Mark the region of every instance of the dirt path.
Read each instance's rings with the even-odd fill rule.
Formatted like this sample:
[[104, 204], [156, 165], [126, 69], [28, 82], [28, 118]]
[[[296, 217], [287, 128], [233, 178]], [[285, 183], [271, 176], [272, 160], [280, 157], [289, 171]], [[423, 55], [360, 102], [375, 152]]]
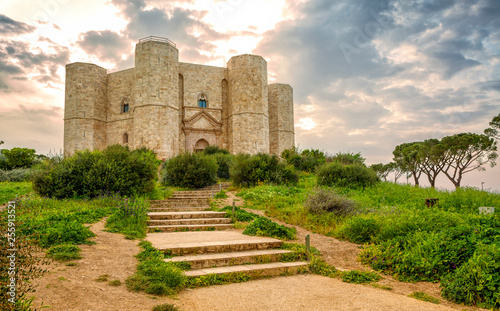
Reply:
[[[126, 240], [123, 235], [103, 231], [105, 220], [92, 225], [91, 229], [97, 236], [92, 239], [97, 245], [81, 245], [83, 259], [74, 261], [77, 266], [67, 266], [63, 263], [54, 263], [49, 268], [49, 272], [42, 277], [34, 280], [34, 284], [36, 288], [34, 305], [38, 310], [42, 305], [51, 307], [42, 310], [57, 311], [98, 311], [151, 310], [156, 305], [164, 303], [175, 303], [172, 299], [149, 296], [142, 293], [136, 293], [126, 290], [125, 279], [136, 271], [137, 260], [134, 256], [140, 251], [137, 240], [133, 241]], [[112, 286], [105, 282], [99, 282], [95, 280], [105, 274], [109, 275], [109, 281], [120, 280], [122, 284], [118, 286]]]

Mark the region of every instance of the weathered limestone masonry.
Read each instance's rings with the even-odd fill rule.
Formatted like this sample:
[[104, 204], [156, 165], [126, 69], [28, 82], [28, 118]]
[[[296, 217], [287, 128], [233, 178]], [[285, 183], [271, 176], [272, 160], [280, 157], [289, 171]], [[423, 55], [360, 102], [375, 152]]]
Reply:
[[179, 52], [174, 43], [164, 38], [150, 37], [140, 40], [136, 47], [135, 68], [108, 74], [106, 69], [93, 64], [73, 63], [66, 66], [65, 124], [64, 135], [64, 151], [66, 155], [85, 149], [96, 150], [117, 143], [136, 148], [147, 147], [156, 151], [159, 158], [168, 158], [185, 151], [192, 152], [204, 149], [209, 144], [229, 149], [233, 154], [242, 152], [251, 154], [262, 153], [280, 154], [283, 150], [294, 146], [293, 89], [287, 84], [267, 84], [267, 62], [259, 55], [243, 55], [232, 57], [225, 68], [179, 62]]

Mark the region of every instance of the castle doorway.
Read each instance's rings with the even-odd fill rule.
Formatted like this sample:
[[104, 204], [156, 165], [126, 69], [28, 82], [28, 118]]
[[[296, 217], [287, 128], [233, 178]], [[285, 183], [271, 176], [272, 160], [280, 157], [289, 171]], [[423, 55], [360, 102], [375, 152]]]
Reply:
[[209, 146], [209, 144], [205, 139], [201, 139], [196, 142], [194, 149], [195, 152], [200, 152], [204, 150], [205, 148]]

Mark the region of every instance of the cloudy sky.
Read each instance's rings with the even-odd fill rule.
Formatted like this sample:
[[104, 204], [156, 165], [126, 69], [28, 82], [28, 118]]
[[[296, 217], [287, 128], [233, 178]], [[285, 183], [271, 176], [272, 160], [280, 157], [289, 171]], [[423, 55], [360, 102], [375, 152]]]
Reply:
[[[296, 141], [300, 148], [317, 148], [332, 154], [338, 152], [361, 152], [369, 164], [391, 161], [393, 148], [401, 143], [441, 137], [462, 132], [482, 133], [492, 118], [500, 112], [500, 0], [490, 0], [203, 0], [166, 1], [156, 0], [89, 0], [81, 1], [59, 0], [2, 0], [0, 6], [0, 140], [6, 141], [2, 148], [31, 147], [44, 154], [61, 150], [63, 142], [63, 123], [65, 64], [72, 62], [92, 62], [107, 68], [111, 72], [132, 67], [134, 62], [133, 50], [138, 39], [152, 35], [166, 37], [175, 42], [180, 51], [180, 61], [219, 66], [224, 66], [231, 56], [246, 53], [260, 54], [268, 60], [269, 81], [288, 83], [294, 88]], [[464, 184], [500, 190], [500, 165], [485, 172], [465, 174]], [[452, 186], [442, 175], [437, 182], [442, 187]]]

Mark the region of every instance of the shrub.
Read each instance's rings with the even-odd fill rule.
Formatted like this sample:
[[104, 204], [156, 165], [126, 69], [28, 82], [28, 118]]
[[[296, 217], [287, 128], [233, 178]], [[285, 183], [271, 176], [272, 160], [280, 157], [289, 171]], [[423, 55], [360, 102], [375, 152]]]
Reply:
[[324, 260], [319, 257], [315, 256], [313, 256], [308, 266], [309, 269], [311, 273], [312, 273], [329, 277], [334, 277], [337, 275], [337, 271], [335, 267], [330, 265], [324, 261]]
[[297, 230], [294, 228], [290, 228], [276, 223], [267, 218], [263, 217], [258, 217], [244, 230], [243, 234], [252, 235], [267, 236], [287, 240], [294, 240]]
[[325, 163], [326, 158], [323, 152], [315, 149], [306, 149], [299, 153], [299, 150], [296, 148], [290, 148], [292, 149], [287, 149], [282, 152], [281, 155], [282, 158], [286, 159], [287, 163], [294, 166], [298, 170], [309, 172], [313, 172], [316, 168], [318, 166]]
[[346, 220], [342, 225], [337, 228], [336, 232], [336, 236], [342, 239], [346, 239], [354, 243], [360, 244], [370, 242], [372, 238], [377, 236], [381, 230], [381, 224], [373, 216], [365, 215], [354, 217]]
[[443, 297], [452, 301], [469, 305], [476, 305], [480, 307], [487, 308], [496, 309], [500, 308], [500, 244], [481, 245], [469, 261], [457, 269], [456, 273], [444, 278], [441, 285], [443, 289], [442, 292]]
[[314, 214], [333, 213], [339, 215], [344, 215], [352, 213], [355, 210], [356, 206], [355, 202], [348, 199], [342, 196], [338, 195], [333, 191], [329, 191], [318, 187], [314, 193], [310, 194], [304, 203], [304, 207], [306, 207], [310, 213]]
[[358, 188], [363, 188], [374, 185], [380, 181], [376, 173], [365, 166], [357, 164], [349, 165], [344, 165], [340, 163], [334, 162], [319, 167], [317, 171], [317, 181], [318, 185], [331, 186]]
[[217, 173], [217, 177], [222, 179], [229, 180], [230, 178], [230, 169], [233, 163], [234, 158], [235, 157], [229, 154], [220, 153], [216, 153], [212, 156], [214, 157], [216, 161], [218, 166]]
[[80, 151], [71, 157], [66, 158], [59, 163], [52, 161], [45, 162], [40, 173], [34, 176], [33, 189], [43, 196], [59, 198], [78, 197], [95, 197], [103, 193], [116, 192], [126, 196], [148, 193], [153, 190], [157, 169], [157, 161], [153, 152], [146, 149], [139, 149], [131, 151], [126, 146], [114, 145], [107, 148], [103, 151]]
[[7, 159], [8, 166], [11, 168], [31, 167], [35, 160], [35, 150], [27, 148], [16, 148], [18, 147], [10, 149], [12, 150], [4, 149], [1, 152]]
[[11, 182], [18, 182], [29, 181], [34, 174], [34, 170], [29, 168], [16, 168], [16, 169], [4, 171], [5, 170], [0, 170], [0, 182], [8, 181]]
[[354, 165], [356, 164], [364, 166], [365, 165], [364, 163], [366, 159], [361, 156], [361, 153], [353, 154], [355, 153], [343, 153], [339, 152], [333, 156], [329, 156], [326, 160], [328, 160], [325, 162], [334, 162], [339, 163], [345, 165]]
[[199, 188], [216, 183], [217, 181], [217, 174], [218, 166], [214, 157], [205, 155], [202, 153], [193, 153], [195, 154], [185, 153], [168, 160], [165, 166], [165, 171], [162, 182], [168, 186], [174, 186], [186, 188]]
[[230, 153], [227, 149], [221, 148], [219, 146], [209, 145], [211, 146], [207, 146], [203, 151], [204, 154], [209, 155], [220, 154], [224, 154], [229, 155]]
[[[12, 247], [6, 231], [7, 227], [2, 225], [0, 228], [0, 310], [5, 311], [24, 311], [33, 310], [30, 307], [32, 300], [28, 298], [35, 290], [33, 283], [31, 281], [42, 275], [46, 271], [42, 265], [48, 264], [46, 259], [38, 255], [41, 250], [35, 243], [35, 241], [26, 239], [21, 239], [16, 236], [16, 245], [15, 262], [16, 272], [15, 276], [17, 280], [15, 290], [15, 297], [12, 297], [9, 290], [13, 288], [11, 284], [10, 263], [10, 257], [13, 253], [9, 251]], [[0, 220], [2, 224], [7, 224], [7, 213], [3, 211], [0, 215]]]
[[67, 261], [77, 259], [81, 259], [80, 253], [81, 249], [78, 246], [70, 244], [65, 244], [61, 245], [57, 245], [51, 247], [46, 251], [47, 257], [60, 261]]
[[292, 166], [287, 166], [279, 160], [277, 156], [273, 155], [263, 154], [262, 153], [253, 156], [241, 154], [235, 157], [235, 162], [231, 170], [231, 179], [236, 185], [253, 186], [262, 183], [284, 184], [297, 183], [298, 181], [298, 176]]

